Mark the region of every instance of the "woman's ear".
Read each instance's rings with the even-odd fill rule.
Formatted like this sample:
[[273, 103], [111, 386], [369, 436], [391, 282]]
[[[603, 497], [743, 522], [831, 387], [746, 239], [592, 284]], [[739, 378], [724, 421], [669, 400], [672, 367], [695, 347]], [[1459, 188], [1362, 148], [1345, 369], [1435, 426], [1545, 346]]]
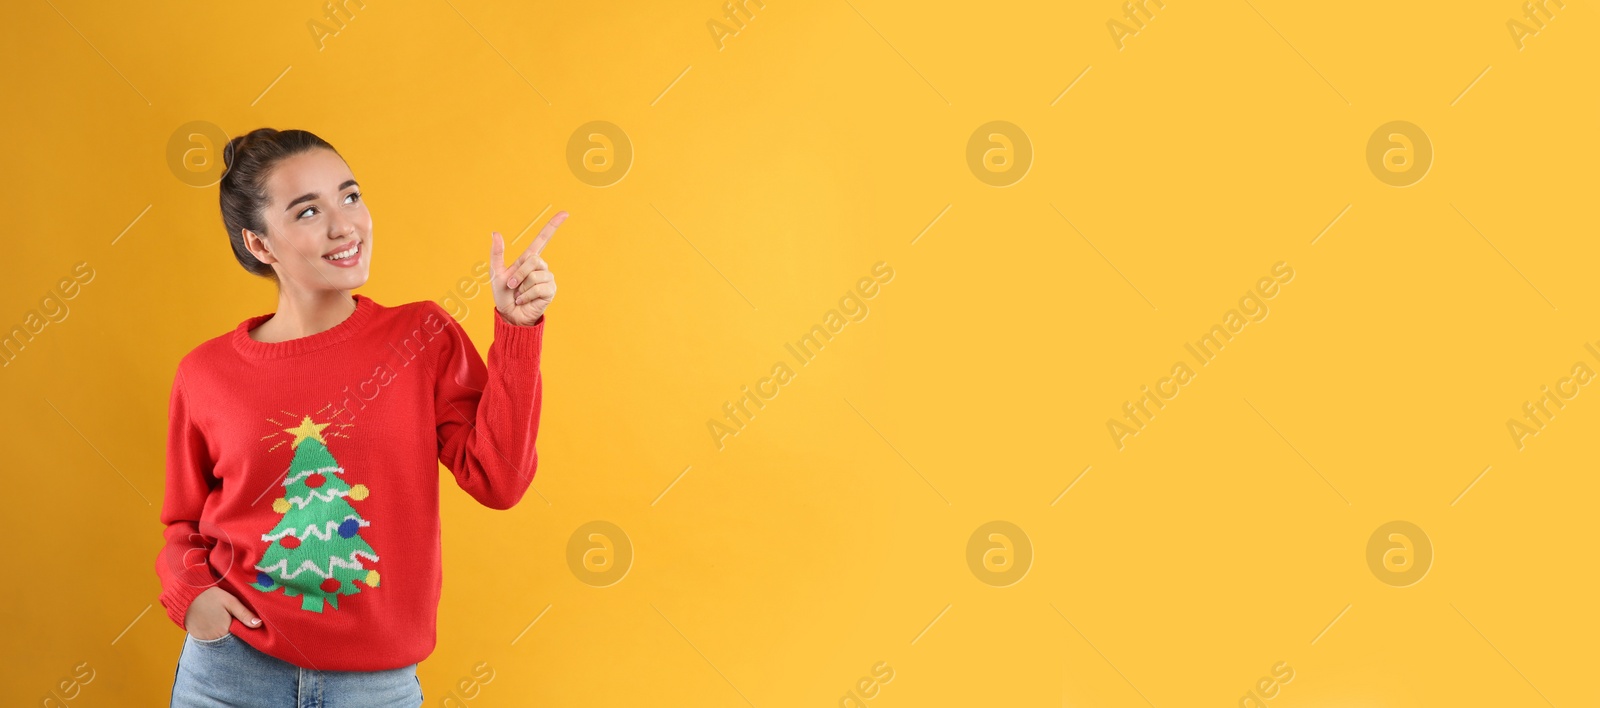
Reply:
[[247, 248], [258, 261], [269, 265], [277, 261], [263, 239], [247, 228], [241, 230], [244, 242]]

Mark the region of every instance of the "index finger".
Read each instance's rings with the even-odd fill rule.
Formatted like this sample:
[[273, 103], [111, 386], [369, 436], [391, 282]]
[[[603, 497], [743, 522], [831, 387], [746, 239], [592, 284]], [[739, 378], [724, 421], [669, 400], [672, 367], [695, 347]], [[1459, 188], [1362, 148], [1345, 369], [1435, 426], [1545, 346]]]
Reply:
[[554, 233], [557, 227], [567, 219], [568, 213], [564, 211], [560, 211], [549, 220], [527, 249], [537, 256], [546, 245]]

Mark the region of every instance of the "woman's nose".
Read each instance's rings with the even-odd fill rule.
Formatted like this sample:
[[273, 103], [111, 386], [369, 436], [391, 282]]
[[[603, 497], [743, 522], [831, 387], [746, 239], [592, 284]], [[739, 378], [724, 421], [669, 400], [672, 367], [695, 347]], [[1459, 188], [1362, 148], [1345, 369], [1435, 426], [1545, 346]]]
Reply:
[[337, 238], [345, 236], [352, 233], [355, 228], [355, 223], [352, 219], [336, 214], [329, 220], [330, 236]]

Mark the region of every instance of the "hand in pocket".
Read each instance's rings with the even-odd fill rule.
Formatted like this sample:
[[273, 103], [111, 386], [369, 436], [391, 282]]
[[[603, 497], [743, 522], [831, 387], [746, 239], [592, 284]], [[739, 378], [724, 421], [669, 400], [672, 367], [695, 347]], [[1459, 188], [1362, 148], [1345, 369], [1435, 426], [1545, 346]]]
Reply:
[[236, 617], [248, 627], [260, 627], [260, 620], [243, 605], [234, 595], [214, 585], [196, 596], [185, 612], [185, 630], [191, 637], [201, 641], [211, 641], [222, 638], [230, 632], [232, 618]]

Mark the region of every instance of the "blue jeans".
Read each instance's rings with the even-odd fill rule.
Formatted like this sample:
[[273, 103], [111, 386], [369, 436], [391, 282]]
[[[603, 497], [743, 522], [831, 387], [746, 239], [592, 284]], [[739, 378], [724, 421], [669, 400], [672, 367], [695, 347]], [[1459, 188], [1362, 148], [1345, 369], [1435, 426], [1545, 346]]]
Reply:
[[374, 671], [328, 671], [302, 668], [261, 652], [231, 633], [214, 640], [198, 640], [187, 634], [176, 671], [170, 706], [177, 708], [241, 706], [269, 708], [415, 708], [422, 705], [423, 695], [415, 664], [397, 669]]

